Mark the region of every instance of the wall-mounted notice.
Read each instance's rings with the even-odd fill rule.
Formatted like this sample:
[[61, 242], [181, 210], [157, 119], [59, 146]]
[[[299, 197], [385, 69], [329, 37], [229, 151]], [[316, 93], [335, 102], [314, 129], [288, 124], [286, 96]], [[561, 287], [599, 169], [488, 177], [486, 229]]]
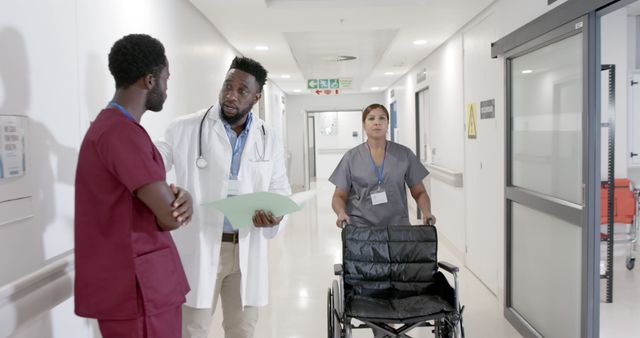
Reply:
[[326, 79], [307, 79], [307, 89], [312, 90], [316, 90], [331, 89], [335, 90], [340, 89], [352, 89], [352, 82], [353, 82], [351, 78], [328, 78]]
[[477, 104], [473, 103], [468, 105], [468, 109], [467, 130], [467, 135], [469, 139], [475, 139], [477, 136], [477, 130], [476, 109], [476, 105]]
[[491, 100], [481, 101], [480, 106], [480, 118], [483, 119], [495, 118], [495, 101], [496, 100], [492, 99]]
[[426, 68], [423, 68], [422, 70], [417, 73], [416, 74], [416, 83], [418, 84], [426, 80], [427, 75]]
[[23, 176], [26, 169], [25, 144], [25, 138], [27, 121], [26, 117], [16, 116], [0, 116], [0, 179], [5, 179]]

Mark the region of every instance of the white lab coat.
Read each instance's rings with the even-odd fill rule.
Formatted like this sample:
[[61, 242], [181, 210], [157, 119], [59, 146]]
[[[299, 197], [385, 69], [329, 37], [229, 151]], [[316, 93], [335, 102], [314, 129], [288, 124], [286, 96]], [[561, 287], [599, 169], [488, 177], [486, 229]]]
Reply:
[[[224, 216], [212, 207], [204, 207], [200, 204], [221, 199], [227, 197], [232, 149], [219, 114], [219, 108], [215, 105], [204, 120], [202, 131], [202, 153], [208, 164], [203, 170], [197, 167], [199, 126], [206, 110], [182, 117], [173, 122], [167, 130], [163, 141], [156, 142], [157, 147], [162, 155], [166, 170], [175, 169], [176, 184], [188, 190], [193, 197], [194, 211], [191, 222], [172, 233], [180, 254], [191, 289], [187, 297], [187, 305], [196, 308], [212, 308], [212, 301], [219, 259]], [[286, 174], [283, 143], [274, 131], [254, 115], [242, 155], [238, 176], [240, 193], [248, 193], [260, 191], [268, 191], [286, 195], [291, 193], [290, 186]], [[272, 228], [245, 227], [239, 230], [239, 258], [241, 274], [241, 294], [243, 306], [265, 306], [268, 302], [268, 260], [267, 239], [273, 238], [286, 224], [286, 216], [279, 225]], [[263, 153], [263, 141], [267, 141], [264, 150], [264, 161], [256, 161]], [[266, 136], [261, 133], [264, 125]]]

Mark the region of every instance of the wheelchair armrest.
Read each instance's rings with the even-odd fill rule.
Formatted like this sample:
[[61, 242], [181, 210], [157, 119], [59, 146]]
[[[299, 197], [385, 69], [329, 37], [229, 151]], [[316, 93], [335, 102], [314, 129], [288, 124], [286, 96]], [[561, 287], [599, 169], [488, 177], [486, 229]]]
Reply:
[[452, 264], [445, 261], [439, 261], [438, 263], [438, 267], [443, 269], [450, 273], [457, 273], [459, 272], [459, 268], [456, 266]]
[[343, 275], [343, 268], [342, 264], [334, 264], [334, 275], [339, 276]]

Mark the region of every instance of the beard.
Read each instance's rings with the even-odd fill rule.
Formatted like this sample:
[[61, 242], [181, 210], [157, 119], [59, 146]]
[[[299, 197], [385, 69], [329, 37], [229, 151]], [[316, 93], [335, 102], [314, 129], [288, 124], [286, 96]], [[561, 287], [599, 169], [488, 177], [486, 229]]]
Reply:
[[234, 126], [248, 114], [249, 110], [244, 111], [244, 112], [239, 110], [237, 114], [230, 116], [225, 115], [222, 109], [222, 107], [220, 107], [220, 115], [230, 126]]
[[158, 85], [155, 85], [148, 93], [146, 99], [145, 105], [146, 109], [155, 112], [161, 111], [166, 98], [165, 98]]

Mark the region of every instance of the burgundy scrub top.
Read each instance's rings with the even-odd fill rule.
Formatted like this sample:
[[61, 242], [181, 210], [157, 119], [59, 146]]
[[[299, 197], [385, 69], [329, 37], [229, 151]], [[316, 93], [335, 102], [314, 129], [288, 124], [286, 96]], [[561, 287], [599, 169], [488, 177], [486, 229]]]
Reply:
[[153, 315], [184, 303], [189, 286], [177, 251], [170, 233], [161, 231], [151, 210], [135, 196], [134, 191], [147, 184], [165, 180], [165, 170], [161, 156], [143, 127], [127, 117], [118, 109], [109, 108], [102, 110], [90, 127], [81, 145], [77, 167], [75, 191], [75, 312], [80, 316], [103, 319], [134, 319], [141, 316], [137, 302], [137, 291], [142, 295], [145, 315]]

